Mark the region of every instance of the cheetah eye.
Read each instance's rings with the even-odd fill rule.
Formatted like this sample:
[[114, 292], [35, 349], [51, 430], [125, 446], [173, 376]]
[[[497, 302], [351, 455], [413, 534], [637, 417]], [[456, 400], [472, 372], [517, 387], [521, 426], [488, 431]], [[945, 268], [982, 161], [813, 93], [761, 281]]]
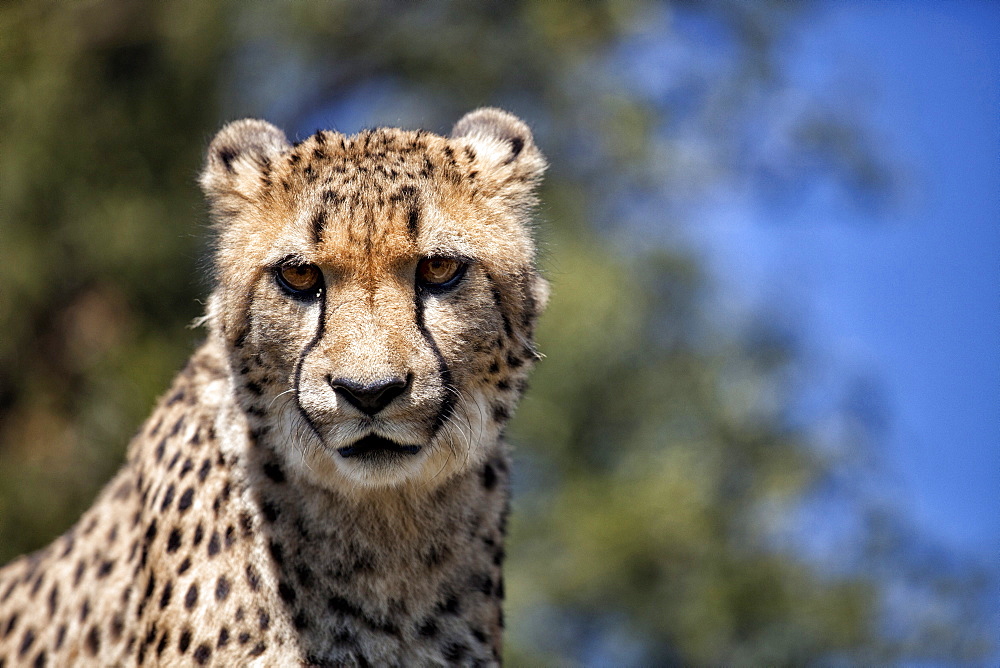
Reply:
[[419, 288], [440, 292], [455, 286], [461, 279], [467, 267], [467, 263], [455, 258], [441, 257], [431, 257], [422, 259], [417, 266], [416, 279]]
[[289, 262], [278, 267], [275, 273], [278, 284], [289, 293], [297, 297], [314, 297], [322, 286], [322, 275], [318, 267], [312, 264], [301, 264]]

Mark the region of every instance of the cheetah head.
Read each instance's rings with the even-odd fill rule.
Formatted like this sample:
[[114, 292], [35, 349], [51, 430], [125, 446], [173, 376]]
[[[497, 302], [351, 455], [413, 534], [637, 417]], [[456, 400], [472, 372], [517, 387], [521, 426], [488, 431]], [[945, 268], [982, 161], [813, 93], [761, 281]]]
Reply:
[[201, 180], [218, 230], [214, 269], [216, 285], [209, 302], [207, 321], [228, 355], [235, 391], [254, 437], [269, 444], [298, 474], [329, 488], [373, 489], [416, 483], [434, 485], [481, 463], [510, 416], [534, 359], [533, 325], [547, 298], [547, 285], [537, 272], [529, 219], [545, 162], [524, 122], [497, 109], [481, 109], [465, 116], [448, 136], [380, 128], [350, 136], [324, 130], [293, 146], [276, 127], [259, 120], [241, 120], [224, 127], [211, 143]]

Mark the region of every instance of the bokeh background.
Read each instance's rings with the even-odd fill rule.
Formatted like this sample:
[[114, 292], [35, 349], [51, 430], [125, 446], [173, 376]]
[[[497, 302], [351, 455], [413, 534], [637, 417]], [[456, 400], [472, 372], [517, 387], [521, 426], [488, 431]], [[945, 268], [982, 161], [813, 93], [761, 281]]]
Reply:
[[513, 664], [998, 664], [1000, 521], [1000, 11], [993, 3], [586, 0], [412, 2], [317, 0], [263, 2], [14, 0], [0, 4], [0, 562], [46, 543], [69, 526], [123, 459], [125, 444], [203, 334], [187, 326], [202, 312], [209, 229], [195, 180], [207, 142], [225, 120], [264, 116], [300, 139], [323, 127], [351, 133], [376, 124], [446, 131], [463, 112], [481, 105], [503, 106], [527, 120], [551, 162], [538, 218], [543, 265], [555, 292], [539, 333], [544, 359], [511, 430], [517, 462], [509, 555], [507, 659]]

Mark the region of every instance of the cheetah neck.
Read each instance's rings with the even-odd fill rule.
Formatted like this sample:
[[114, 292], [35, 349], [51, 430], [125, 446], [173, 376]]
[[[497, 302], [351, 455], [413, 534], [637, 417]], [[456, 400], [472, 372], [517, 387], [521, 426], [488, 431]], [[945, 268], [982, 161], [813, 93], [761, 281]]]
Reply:
[[[455, 475], [432, 489], [416, 486], [369, 491], [365, 494], [343, 493], [313, 484], [282, 463], [277, 453], [283, 444], [273, 442], [270, 432], [256, 438], [236, 404], [219, 407], [217, 431], [226, 435], [220, 442], [220, 457], [230, 463], [240, 492], [230, 514], [247, 513], [259, 519], [249, 560], [277, 595], [275, 604], [286, 612], [306, 649], [321, 656], [336, 654], [328, 639], [349, 621], [369, 628], [370, 633], [392, 636], [404, 645], [439, 634], [465, 638], [458, 644], [471, 646], [480, 638], [489, 648], [488, 656], [499, 657], [502, 617], [504, 537], [508, 505], [509, 457], [501, 441], [490, 446], [484, 466]], [[212, 368], [224, 368], [218, 348], [208, 343], [199, 354], [212, 360]]]

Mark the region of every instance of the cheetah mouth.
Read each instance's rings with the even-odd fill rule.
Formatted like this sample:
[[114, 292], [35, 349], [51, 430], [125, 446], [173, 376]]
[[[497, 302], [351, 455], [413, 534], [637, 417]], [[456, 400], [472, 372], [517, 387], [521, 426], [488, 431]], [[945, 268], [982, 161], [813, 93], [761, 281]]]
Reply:
[[385, 460], [407, 455], [415, 455], [422, 449], [422, 445], [404, 445], [373, 434], [371, 434], [347, 446], [337, 449], [338, 453], [345, 458], [356, 458], [364, 460]]

